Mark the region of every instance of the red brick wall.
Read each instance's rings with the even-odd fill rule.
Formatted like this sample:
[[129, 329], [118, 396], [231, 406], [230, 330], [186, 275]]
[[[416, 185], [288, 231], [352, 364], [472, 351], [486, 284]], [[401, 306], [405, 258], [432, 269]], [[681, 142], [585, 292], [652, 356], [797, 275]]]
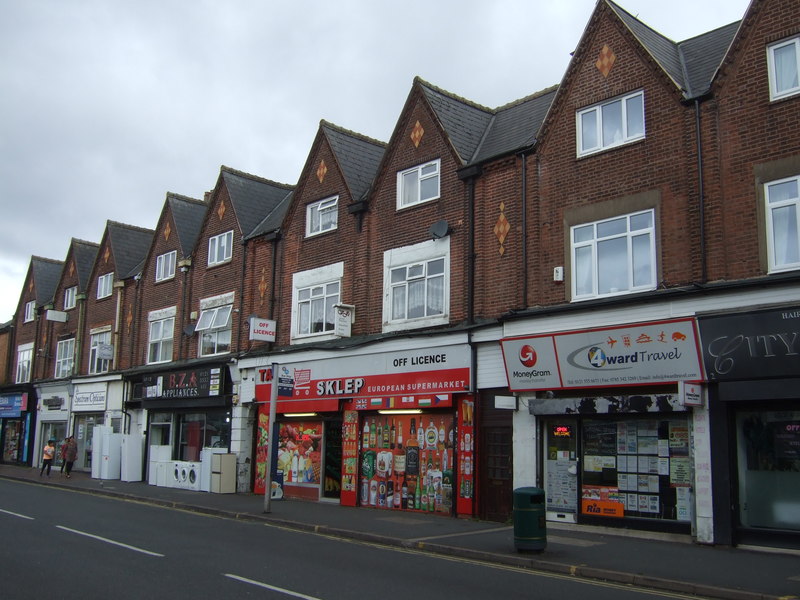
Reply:
[[[82, 300], [76, 300], [75, 307], [65, 311], [64, 302], [65, 289], [79, 286], [77, 267], [70, 247], [61, 276], [54, 295], [53, 306], [54, 310], [67, 312], [67, 321], [63, 322], [42, 320], [42, 326], [41, 344], [45, 351], [40, 359], [40, 367], [36, 376], [45, 379], [53, 378], [55, 374], [55, 368], [57, 356], [57, 345], [59, 341], [71, 338], [76, 338], [76, 350], [79, 339], [78, 332]], [[78, 357], [74, 356], [74, 360]]]
[[[106, 230], [97, 255], [96, 261], [91, 273], [86, 293], [86, 313], [85, 324], [82, 337], [84, 341], [80, 349], [80, 361], [77, 374], [87, 374], [89, 370], [89, 351], [91, 339], [90, 331], [94, 328], [105, 326], [111, 326], [112, 330], [111, 338], [112, 342], [119, 344], [119, 340], [114, 340], [114, 326], [118, 297], [118, 287], [113, 287], [111, 295], [101, 299], [97, 298], [98, 277], [114, 271], [114, 284], [117, 284], [116, 268], [108, 237], [108, 230]], [[119, 347], [114, 349], [119, 352]]]

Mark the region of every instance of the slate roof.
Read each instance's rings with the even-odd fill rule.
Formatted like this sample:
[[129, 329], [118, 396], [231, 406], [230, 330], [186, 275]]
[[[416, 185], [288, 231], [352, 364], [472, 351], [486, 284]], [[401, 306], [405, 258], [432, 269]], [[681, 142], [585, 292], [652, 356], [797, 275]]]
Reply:
[[173, 217], [180, 248], [180, 253], [183, 258], [191, 256], [198, 238], [208, 206], [205, 202], [173, 193], [167, 193], [167, 202]]
[[734, 23], [700, 35], [680, 43], [675, 43], [637, 19], [610, 0], [605, 0], [607, 4], [628, 28], [652, 57], [683, 92], [686, 99], [693, 99], [703, 95], [709, 90], [712, 77], [721, 63], [739, 26], [739, 22]]
[[121, 280], [134, 276], [138, 273], [152, 242], [154, 234], [153, 230], [133, 226], [112, 221], [107, 221], [107, 227], [108, 237], [115, 263], [117, 278]]
[[41, 257], [33, 256], [31, 260], [32, 275], [34, 283], [36, 307], [44, 306], [52, 302], [60, 277], [64, 262]]
[[267, 215], [262, 220], [251, 232], [244, 237], [245, 241], [280, 229], [287, 211], [291, 203], [294, 191], [290, 191], [280, 203], [276, 205], [272, 211]]
[[243, 236], [247, 239], [266, 219], [274, 214], [276, 209], [293, 190], [295, 186], [275, 182], [223, 166], [221, 166], [221, 176], [226, 186], [238, 220]]
[[381, 160], [385, 152], [386, 144], [351, 131], [346, 130], [323, 120], [320, 127], [329, 143], [339, 166], [342, 171], [353, 201], [361, 200], [367, 193], [377, 172]]
[[463, 164], [468, 163], [475, 153], [494, 114], [492, 110], [440, 89], [416, 76], [414, 81], [419, 84]]
[[537, 135], [557, 91], [557, 85], [497, 109], [488, 129], [475, 155], [470, 162], [477, 163], [531, 146], [535, 141]]
[[72, 256], [75, 263], [78, 276], [78, 289], [79, 293], [84, 293], [87, 289], [91, 273], [99, 248], [99, 244], [94, 243], [82, 240], [76, 238], [72, 238], [71, 243]]

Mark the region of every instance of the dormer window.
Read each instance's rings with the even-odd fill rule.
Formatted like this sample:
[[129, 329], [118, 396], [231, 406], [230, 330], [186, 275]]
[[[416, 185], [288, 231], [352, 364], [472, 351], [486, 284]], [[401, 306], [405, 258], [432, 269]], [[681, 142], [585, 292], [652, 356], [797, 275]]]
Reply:
[[435, 160], [397, 173], [397, 210], [440, 198], [440, 159]]
[[306, 237], [313, 236], [328, 231], [337, 229], [338, 223], [338, 196], [334, 196], [317, 202], [312, 203], [307, 206], [306, 225]]
[[577, 116], [577, 156], [583, 156], [643, 139], [645, 135], [643, 92], [639, 91], [628, 95], [578, 111]]

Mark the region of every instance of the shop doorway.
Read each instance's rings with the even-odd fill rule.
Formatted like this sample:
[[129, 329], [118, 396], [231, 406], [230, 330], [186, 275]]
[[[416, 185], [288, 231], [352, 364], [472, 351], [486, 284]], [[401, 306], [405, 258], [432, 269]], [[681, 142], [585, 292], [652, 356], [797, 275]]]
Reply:
[[337, 419], [325, 422], [324, 449], [324, 465], [323, 498], [340, 499], [341, 489], [342, 455], [342, 419]]
[[482, 470], [483, 512], [482, 518], [486, 520], [504, 522], [511, 518], [513, 505], [512, 492], [513, 483], [512, 478], [513, 469], [512, 456], [512, 427], [498, 426], [490, 426], [482, 429], [485, 466]]
[[59, 450], [66, 437], [67, 425], [66, 421], [42, 422], [41, 437], [41, 446], [39, 449], [39, 458], [40, 464], [42, 459], [41, 453], [45, 443], [49, 440], [55, 440], [56, 452], [56, 456], [53, 462], [53, 466], [60, 467], [62, 462]]
[[542, 437], [544, 447], [542, 449], [547, 520], [573, 523], [577, 523], [579, 481], [578, 422], [576, 418], [566, 418], [546, 419], [543, 426], [544, 430]]
[[75, 436], [77, 444], [77, 459], [75, 463], [75, 468], [83, 471], [87, 471], [91, 472], [92, 466], [92, 456], [93, 430], [95, 426], [103, 424], [103, 414], [89, 415], [84, 415], [76, 416], [74, 425], [75, 429]]

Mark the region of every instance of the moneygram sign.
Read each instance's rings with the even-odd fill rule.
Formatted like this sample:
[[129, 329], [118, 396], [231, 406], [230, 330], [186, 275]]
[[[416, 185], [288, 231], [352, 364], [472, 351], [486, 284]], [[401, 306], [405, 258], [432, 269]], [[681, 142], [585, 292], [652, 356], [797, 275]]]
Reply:
[[699, 381], [704, 380], [699, 342], [694, 319], [679, 319], [620, 327], [604, 328], [501, 340], [509, 387], [513, 391], [543, 390], [669, 383], [680, 381]]

